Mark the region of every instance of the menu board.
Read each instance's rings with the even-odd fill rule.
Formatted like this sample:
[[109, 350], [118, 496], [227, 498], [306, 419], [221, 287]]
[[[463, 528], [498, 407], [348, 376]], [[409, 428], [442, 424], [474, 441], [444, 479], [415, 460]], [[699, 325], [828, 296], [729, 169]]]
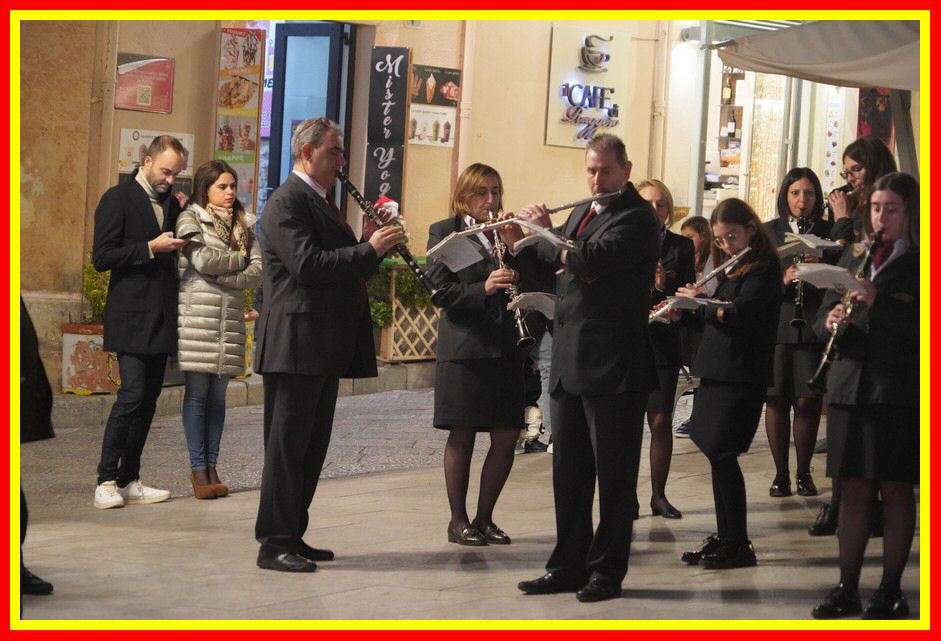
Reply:
[[259, 132], [265, 40], [265, 30], [255, 29], [223, 28], [220, 35], [221, 40], [219, 73], [217, 91], [215, 144], [213, 150], [213, 157], [228, 162], [237, 173], [237, 196], [247, 211], [254, 212], [256, 204], [256, 182], [258, 158]]
[[461, 70], [421, 65], [412, 65], [409, 87], [411, 103], [408, 133], [408, 143], [415, 144], [449, 147], [454, 147], [454, 133], [461, 90]]
[[173, 58], [157, 57], [144, 54], [118, 53], [117, 62], [115, 92], [115, 108], [162, 113], [170, 113], [172, 109], [172, 101], [174, 70], [174, 62]]

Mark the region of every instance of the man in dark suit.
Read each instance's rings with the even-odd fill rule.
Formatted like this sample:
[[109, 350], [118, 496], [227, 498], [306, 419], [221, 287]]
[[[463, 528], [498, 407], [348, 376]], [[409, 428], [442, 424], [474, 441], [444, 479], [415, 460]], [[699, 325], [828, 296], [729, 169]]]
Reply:
[[269, 199], [262, 218], [263, 242], [263, 287], [265, 299], [256, 330], [256, 371], [264, 375], [264, 423], [265, 457], [255, 535], [261, 545], [256, 563], [260, 568], [292, 572], [314, 572], [317, 561], [333, 560], [333, 551], [310, 547], [302, 539], [308, 524], [308, 509], [313, 498], [329, 442], [340, 378], [377, 376], [372, 330], [365, 280], [377, 270], [380, 259], [390, 248], [406, 239], [401, 229], [394, 225], [378, 228], [366, 242], [359, 242], [329, 194], [345, 161], [343, 141], [337, 125], [322, 117], [299, 123], [291, 139], [293, 171]]
[[[588, 185], [594, 195], [620, 191], [618, 195], [576, 208], [559, 231], [574, 242], [573, 248], [559, 250], [540, 245], [538, 257], [558, 267], [550, 390], [554, 445], [553, 480], [558, 541], [546, 565], [547, 573], [538, 579], [520, 582], [519, 588], [528, 595], [574, 591], [579, 601], [597, 601], [618, 597], [627, 568], [634, 514], [637, 509], [636, 489], [647, 393], [657, 384], [648, 332], [648, 316], [659, 249], [659, 225], [650, 207], [629, 181], [631, 166], [622, 140], [604, 133], [588, 142], [585, 159]], [[548, 228], [550, 221], [545, 205], [532, 205], [522, 209], [520, 216]], [[600, 518], [597, 530], [592, 527], [592, 509], [596, 477], [600, 496]]]
[[143, 485], [139, 478], [141, 456], [162, 386], [167, 357], [176, 351], [177, 303], [178, 280], [176, 251], [186, 242], [172, 237], [181, 203], [170, 193], [176, 177], [186, 166], [187, 151], [175, 137], [164, 135], [155, 138], [148, 149], [141, 167], [133, 173], [130, 180], [111, 188], [103, 195], [95, 213], [93, 264], [98, 271], [111, 271], [104, 323], [104, 350], [117, 353], [121, 384], [104, 433], [94, 506], [101, 509], [166, 501], [171, 493]]

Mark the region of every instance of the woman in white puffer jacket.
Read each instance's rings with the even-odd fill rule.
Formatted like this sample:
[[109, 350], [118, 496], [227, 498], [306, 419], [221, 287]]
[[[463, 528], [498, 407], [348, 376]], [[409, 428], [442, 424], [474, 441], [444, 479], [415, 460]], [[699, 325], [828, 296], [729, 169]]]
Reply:
[[246, 213], [236, 195], [237, 175], [234, 169], [224, 161], [212, 160], [199, 167], [194, 178], [193, 196], [187, 209], [180, 214], [176, 226], [176, 236], [190, 241], [181, 249], [180, 270], [181, 275], [178, 304], [179, 362], [185, 381], [182, 419], [188, 447], [191, 467], [191, 480], [196, 498], [205, 499], [228, 495], [228, 489], [219, 479], [216, 468], [225, 416], [225, 394], [230, 377], [245, 372], [245, 335], [244, 312], [245, 290], [257, 287], [261, 281], [262, 262], [260, 249], [253, 233], [254, 217]]

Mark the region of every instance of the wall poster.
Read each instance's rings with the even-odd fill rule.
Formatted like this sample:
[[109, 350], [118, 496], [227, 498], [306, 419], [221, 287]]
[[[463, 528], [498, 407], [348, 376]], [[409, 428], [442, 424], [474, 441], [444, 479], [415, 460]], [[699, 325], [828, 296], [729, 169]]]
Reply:
[[457, 108], [461, 94], [461, 70], [413, 64], [409, 83], [410, 105], [408, 143], [444, 147], [453, 147], [457, 120]]
[[894, 124], [892, 118], [890, 100], [890, 90], [885, 88], [860, 88], [857, 127], [857, 138], [867, 135], [874, 135], [884, 142], [889, 149], [894, 152]]
[[220, 59], [216, 111], [216, 126], [213, 158], [223, 160], [230, 164], [237, 173], [237, 196], [247, 211], [254, 213], [256, 209], [256, 179], [258, 168], [259, 126], [261, 117], [260, 100], [262, 88], [266, 33], [261, 29], [222, 28], [221, 33]]
[[172, 107], [174, 68], [174, 59], [133, 53], [118, 53], [117, 61], [114, 108], [161, 113], [171, 113]]
[[368, 119], [365, 178], [362, 193], [367, 200], [374, 202], [383, 195], [402, 204], [402, 189], [404, 172], [406, 123], [409, 99], [410, 53], [409, 48], [393, 47], [373, 47], [370, 65]]

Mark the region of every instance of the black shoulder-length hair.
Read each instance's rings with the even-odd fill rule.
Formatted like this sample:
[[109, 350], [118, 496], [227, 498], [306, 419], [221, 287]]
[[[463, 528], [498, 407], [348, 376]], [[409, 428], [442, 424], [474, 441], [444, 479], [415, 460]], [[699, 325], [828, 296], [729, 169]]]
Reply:
[[787, 198], [787, 192], [792, 184], [804, 178], [808, 179], [811, 183], [815, 191], [815, 202], [810, 214], [810, 220], [817, 220], [821, 218], [823, 213], [823, 199], [821, 183], [818, 177], [814, 171], [807, 167], [800, 167], [789, 170], [782, 181], [779, 191], [776, 203], [778, 217], [785, 220], [789, 219], [791, 214]]
[[[202, 164], [197, 170], [194, 177], [192, 201], [205, 209], [209, 202], [209, 190], [222, 174], [227, 173], [231, 174], [235, 180], [236, 187], [238, 182], [238, 175], [235, 169], [223, 160], [215, 159]], [[246, 212], [243, 205], [236, 195], [232, 208], [234, 220], [243, 230], [248, 243], [252, 243], [253, 237], [252, 231], [246, 224]], [[232, 242], [235, 242], [233, 237]]]

